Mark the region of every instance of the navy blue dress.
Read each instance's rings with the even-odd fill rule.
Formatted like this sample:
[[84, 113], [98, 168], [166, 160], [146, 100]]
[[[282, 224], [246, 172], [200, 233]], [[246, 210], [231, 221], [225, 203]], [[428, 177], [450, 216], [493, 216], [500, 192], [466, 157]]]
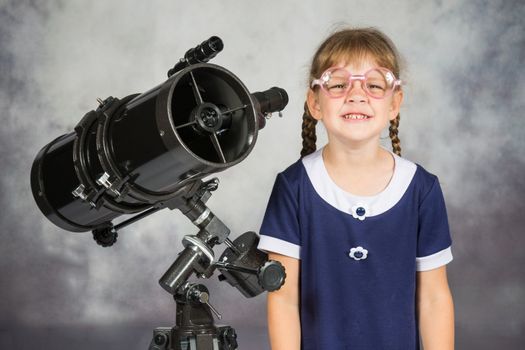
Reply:
[[356, 196], [342, 190], [329, 177], [322, 158], [322, 149], [298, 161], [277, 176], [262, 225], [259, 249], [300, 259], [301, 341], [303, 350], [337, 349], [367, 350], [375, 349], [402, 350], [420, 349], [415, 307], [416, 272], [433, 269], [446, 264], [452, 260], [450, 235], [444, 199], [437, 177], [429, 173], [420, 166], [394, 154], [395, 166], [393, 177], [383, 192], [371, 197]]

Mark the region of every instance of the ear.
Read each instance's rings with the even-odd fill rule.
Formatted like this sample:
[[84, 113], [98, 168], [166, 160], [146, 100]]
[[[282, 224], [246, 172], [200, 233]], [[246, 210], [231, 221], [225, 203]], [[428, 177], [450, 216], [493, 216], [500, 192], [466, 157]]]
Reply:
[[307, 103], [310, 113], [313, 118], [317, 120], [321, 120], [322, 118], [319, 101], [318, 98], [318, 93], [314, 91], [314, 90], [310, 88], [307, 93]]
[[389, 119], [392, 120], [396, 118], [399, 113], [400, 109], [403, 99], [403, 92], [400, 88], [399, 90], [395, 91], [392, 97], [391, 105], [389, 111]]

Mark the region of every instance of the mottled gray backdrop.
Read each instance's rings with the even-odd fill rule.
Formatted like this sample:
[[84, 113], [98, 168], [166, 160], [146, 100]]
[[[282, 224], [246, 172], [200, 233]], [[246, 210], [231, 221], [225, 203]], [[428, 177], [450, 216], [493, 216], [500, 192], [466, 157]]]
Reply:
[[[230, 227], [233, 238], [245, 231], [258, 229], [275, 174], [297, 158], [300, 147], [299, 131], [309, 58], [320, 41], [340, 25], [377, 26], [393, 38], [405, 58], [406, 100], [402, 110], [401, 135], [404, 156], [421, 164], [440, 177], [446, 197], [453, 234], [455, 259], [448, 269], [456, 307], [458, 349], [522, 349], [525, 338], [525, 310], [524, 249], [525, 143], [523, 111], [525, 106], [525, 6], [523, 1], [414, 1], [310, 0], [132, 1], [50, 1], [0, 0], [0, 158], [1, 162], [0, 321], [0, 349], [146, 349], [154, 327], [171, 325], [174, 315], [171, 298], [156, 282], [181, 250], [181, 237], [197, 231], [180, 212], [165, 210], [122, 231], [117, 245], [106, 250], [95, 245], [89, 234], [71, 234], [52, 225], [35, 206], [29, 187], [29, 169], [38, 150], [57, 136], [69, 132], [86, 112], [96, 107], [96, 97], [122, 96], [146, 90], [164, 80], [167, 69], [189, 48], [214, 34], [225, 40], [225, 50], [212, 61], [234, 72], [252, 92], [277, 85], [287, 89], [291, 99], [282, 119], [274, 117], [262, 131], [254, 151], [244, 162], [218, 175], [223, 182], [208, 204]], [[223, 322], [237, 328], [242, 350], [267, 349], [264, 295], [250, 300], [214, 277], [209, 283], [212, 303], [224, 314]]]

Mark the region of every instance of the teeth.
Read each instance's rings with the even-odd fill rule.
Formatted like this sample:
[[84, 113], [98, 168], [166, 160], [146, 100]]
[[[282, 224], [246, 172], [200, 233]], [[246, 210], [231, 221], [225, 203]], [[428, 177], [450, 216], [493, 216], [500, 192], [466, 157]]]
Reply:
[[368, 117], [364, 115], [358, 114], [349, 114], [342, 116], [346, 119], [359, 120], [365, 119], [368, 119]]

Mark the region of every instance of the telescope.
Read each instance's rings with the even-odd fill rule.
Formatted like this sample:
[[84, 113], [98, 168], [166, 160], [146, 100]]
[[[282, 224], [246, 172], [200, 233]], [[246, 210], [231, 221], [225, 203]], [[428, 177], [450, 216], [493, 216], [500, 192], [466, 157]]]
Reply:
[[[84, 115], [72, 132], [60, 136], [43, 147], [35, 158], [31, 171], [31, 187], [34, 198], [41, 211], [52, 223], [65, 230], [75, 232], [91, 231], [96, 242], [105, 248], [116, 243], [119, 230], [164, 208], [178, 209], [200, 229], [196, 235], [186, 235], [183, 239], [184, 249], [160, 280], [159, 284], [175, 298], [177, 314], [175, 327], [155, 329], [150, 349], [193, 350], [237, 349], [236, 331], [228, 326], [215, 326], [213, 315], [221, 317], [209, 301], [209, 292], [204, 285], [187, 281], [193, 275], [202, 278], [210, 278], [217, 268], [221, 273], [219, 278], [234, 286], [246, 297], [253, 297], [265, 291], [273, 291], [280, 288], [285, 278], [284, 268], [277, 261], [268, 261], [267, 255], [256, 249], [259, 235], [248, 231], [232, 242], [229, 238], [230, 230], [205, 204], [219, 185], [218, 178], [204, 179], [210, 175], [230, 168], [246, 158], [255, 145], [259, 131], [274, 112], [280, 113], [289, 102], [285, 89], [273, 87], [265, 91], [250, 93], [238, 77], [225, 68], [208, 62], [223, 49], [223, 40], [214, 36], [189, 50], [168, 72], [168, 79], [146, 92], [119, 98], [98, 99], [98, 106]], [[224, 243], [227, 247], [219, 259], [214, 257], [213, 246]]]

